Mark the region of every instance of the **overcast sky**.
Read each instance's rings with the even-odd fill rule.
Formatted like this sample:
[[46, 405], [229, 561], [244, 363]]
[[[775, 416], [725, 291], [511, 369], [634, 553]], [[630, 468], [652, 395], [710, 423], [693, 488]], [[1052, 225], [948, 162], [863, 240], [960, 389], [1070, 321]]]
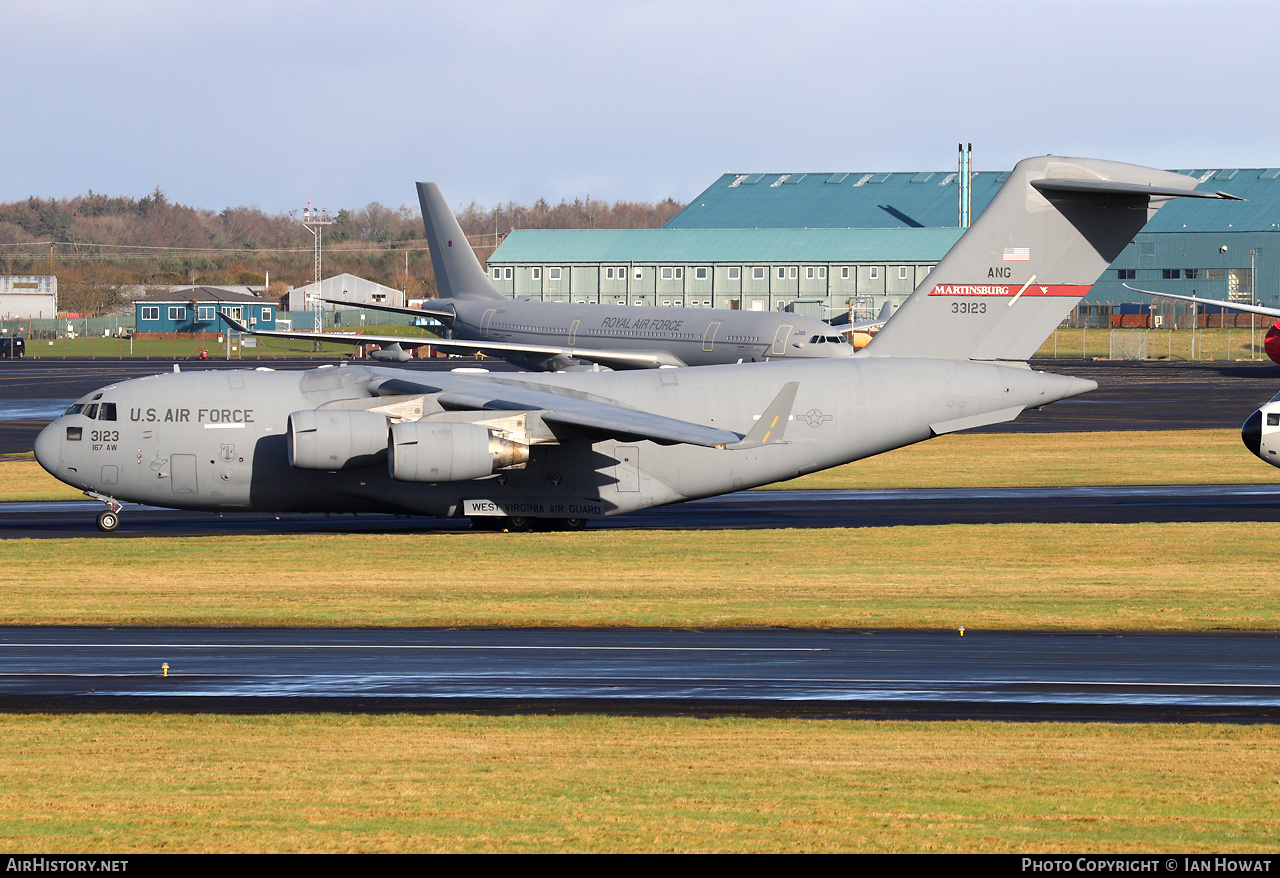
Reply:
[[1171, 168], [1280, 166], [1280, 110], [1275, 70], [1280, 2], [1172, 0], [896, 2], [664, 2], [457, 2], [230, 0], [209, 4], [119, 0], [28, 3], [3, 0], [6, 121], [0, 141], [0, 201], [97, 193], [141, 197], [159, 186], [176, 202], [213, 210], [242, 205], [283, 213], [311, 202], [329, 208], [416, 204], [414, 180], [437, 180], [452, 204], [571, 199], [689, 200], [724, 172], [949, 170], [959, 141], [973, 142], [976, 169], [1003, 169], [1032, 154], [1085, 155]]

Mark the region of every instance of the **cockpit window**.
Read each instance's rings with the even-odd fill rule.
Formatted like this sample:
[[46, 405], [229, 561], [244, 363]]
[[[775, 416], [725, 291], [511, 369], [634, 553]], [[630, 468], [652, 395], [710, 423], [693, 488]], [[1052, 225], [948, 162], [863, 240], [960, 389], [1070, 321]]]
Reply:
[[81, 403], [76, 403], [69, 407], [69, 409], [63, 415], [70, 415], [80, 413], [84, 409], [85, 405]]
[[97, 413], [99, 408], [98, 404], [94, 403], [87, 406], [84, 413], [86, 417], [92, 420], [97, 418]]
[[95, 394], [91, 397], [91, 401], [95, 401], [99, 400], [103, 396], [101, 392]]
[[98, 420], [111, 421], [115, 421], [117, 417], [116, 412], [116, 403], [105, 402], [100, 405]]
[[1267, 426], [1271, 427], [1280, 426], [1280, 413], [1267, 413]]

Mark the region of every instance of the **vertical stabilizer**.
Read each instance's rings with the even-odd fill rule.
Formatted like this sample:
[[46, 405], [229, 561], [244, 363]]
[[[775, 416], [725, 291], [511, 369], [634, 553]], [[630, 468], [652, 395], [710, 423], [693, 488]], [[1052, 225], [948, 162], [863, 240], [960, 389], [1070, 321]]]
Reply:
[[1109, 161], [1045, 156], [1020, 161], [990, 204], [862, 352], [861, 356], [905, 356], [965, 360], [1025, 360], [1030, 358], [1161, 205], [1178, 196], [1233, 198], [1225, 194], [1193, 191], [1197, 181], [1185, 175]]
[[442, 298], [461, 298], [507, 300], [505, 296], [494, 287], [476, 257], [455, 217], [444, 198], [438, 184], [418, 182], [417, 187], [437, 285], [438, 295]]

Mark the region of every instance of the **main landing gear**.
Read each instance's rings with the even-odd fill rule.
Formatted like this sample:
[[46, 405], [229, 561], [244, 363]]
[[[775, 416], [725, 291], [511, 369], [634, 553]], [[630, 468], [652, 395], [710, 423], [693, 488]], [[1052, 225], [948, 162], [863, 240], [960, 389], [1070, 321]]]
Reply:
[[506, 532], [517, 532], [580, 531], [586, 528], [588, 518], [566, 518], [562, 519], [544, 518], [537, 518], [525, 516], [497, 517], [486, 516], [471, 518], [473, 529]]

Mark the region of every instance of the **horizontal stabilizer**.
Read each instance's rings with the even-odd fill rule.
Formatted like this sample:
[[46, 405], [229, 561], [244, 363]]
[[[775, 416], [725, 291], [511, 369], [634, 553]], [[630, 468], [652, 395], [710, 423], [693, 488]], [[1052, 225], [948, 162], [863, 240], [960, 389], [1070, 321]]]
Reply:
[[1243, 201], [1247, 200], [1221, 191], [1208, 192], [1150, 185], [1099, 180], [1045, 178], [1031, 181], [1030, 185], [1042, 192], [1064, 192], [1126, 196], [1141, 196], [1149, 198], [1162, 198], [1185, 197]]

